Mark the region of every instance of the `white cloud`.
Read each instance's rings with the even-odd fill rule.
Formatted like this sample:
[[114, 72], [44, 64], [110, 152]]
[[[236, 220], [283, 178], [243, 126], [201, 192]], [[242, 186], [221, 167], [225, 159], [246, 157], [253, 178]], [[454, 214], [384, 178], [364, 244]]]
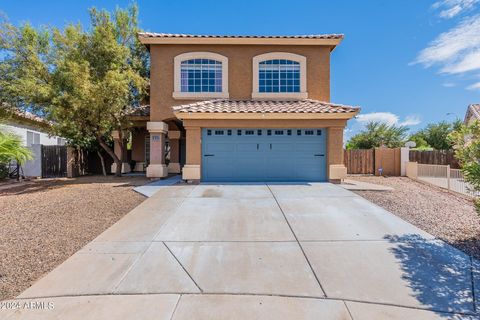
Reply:
[[370, 122], [382, 122], [391, 125], [397, 124], [399, 120], [398, 116], [392, 113], [388, 112], [375, 112], [373, 113], [361, 114], [357, 116], [356, 120], [361, 123], [364, 124]]
[[444, 72], [454, 74], [463, 73], [471, 71], [480, 69], [480, 48], [474, 51], [467, 54], [456, 63], [449, 65], [445, 66], [442, 70]]
[[385, 123], [389, 125], [395, 125], [410, 126], [417, 125], [421, 123], [420, 117], [417, 115], [412, 115], [406, 116], [402, 122], [399, 117], [399, 116], [390, 112], [375, 112], [373, 113], [361, 114], [357, 116], [356, 121], [363, 125], [369, 122], [380, 122]]
[[428, 67], [436, 65], [440, 67], [440, 72], [448, 74], [455, 74], [478, 73], [480, 70], [480, 14], [478, 14], [461, 20], [456, 26], [441, 34], [435, 39], [424, 49], [419, 53], [413, 64], [418, 63]]
[[469, 10], [473, 8], [476, 4], [480, 2], [480, 0], [442, 0], [434, 3], [432, 6], [435, 9], [439, 9], [441, 10], [439, 14], [440, 17], [447, 19], [453, 18], [460, 14]]
[[417, 125], [421, 123], [421, 120], [419, 116], [417, 115], [408, 115], [410, 116], [406, 116], [405, 120], [399, 123], [399, 125], [406, 126], [412, 126]]
[[475, 83], [467, 87], [467, 89], [472, 90], [480, 90], [480, 82], [476, 82], [478, 83]]
[[452, 69], [467, 56], [480, 50], [480, 14], [463, 20], [460, 24], [448, 31], [441, 34], [424, 49], [420, 52], [415, 62], [423, 64], [428, 67], [429, 67], [435, 64], [442, 64], [447, 65]]

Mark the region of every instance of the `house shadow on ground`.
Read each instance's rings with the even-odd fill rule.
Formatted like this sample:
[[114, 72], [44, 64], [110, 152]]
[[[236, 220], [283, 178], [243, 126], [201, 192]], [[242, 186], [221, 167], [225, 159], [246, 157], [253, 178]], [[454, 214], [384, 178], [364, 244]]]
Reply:
[[74, 178], [62, 178], [40, 179], [34, 179], [30, 181], [24, 181], [20, 183], [11, 185], [7, 188], [0, 190], [0, 196], [5, 195], [9, 195], [33, 193], [39, 192], [75, 185], [81, 185], [104, 184], [112, 185], [114, 187], [127, 187], [129, 188], [146, 184], [150, 182], [145, 176], [128, 176], [116, 177], [113, 175], [101, 176], [103, 175], [91, 175]]
[[[415, 298], [423, 305], [430, 310], [439, 311], [457, 312], [469, 314], [474, 314], [476, 311], [474, 303], [475, 295], [475, 277], [478, 286], [480, 282], [478, 278], [478, 271], [472, 267], [472, 262], [478, 265], [477, 261], [446, 243], [439, 240], [427, 240], [417, 235], [407, 235], [405, 236], [388, 236], [384, 237], [393, 245], [390, 249], [403, 272], [402, 279], [407, 282]], [[439, 313], [449, 319], [451, 315]]]

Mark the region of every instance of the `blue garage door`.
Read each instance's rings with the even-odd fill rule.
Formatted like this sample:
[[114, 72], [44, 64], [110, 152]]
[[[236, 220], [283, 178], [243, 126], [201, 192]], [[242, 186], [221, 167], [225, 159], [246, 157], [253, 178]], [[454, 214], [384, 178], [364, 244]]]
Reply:
[[202, 132], [202, 181], [319, 181], [326, 181], [326, 129], [261, 129], [247, 129], [206, 128]]

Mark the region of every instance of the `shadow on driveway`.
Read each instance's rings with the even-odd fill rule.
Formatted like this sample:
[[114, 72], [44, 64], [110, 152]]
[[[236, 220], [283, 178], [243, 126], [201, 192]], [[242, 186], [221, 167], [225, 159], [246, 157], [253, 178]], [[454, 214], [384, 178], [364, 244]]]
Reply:
[[407, 235], [405, 236], [388, 236], [384, 238], [394, 245], [391, 251], [399, 263], [403, 274], [402, 278], [406, 281], [413, 292], [416, 299], [431, 310], [438, 310], [461, 311], [465, 313], [475, 312], [473, 291], [472, 266], [472, 261], [470, 257], [460, 251], [441, 241], [435, 240], [426, 240], [417, 235]]

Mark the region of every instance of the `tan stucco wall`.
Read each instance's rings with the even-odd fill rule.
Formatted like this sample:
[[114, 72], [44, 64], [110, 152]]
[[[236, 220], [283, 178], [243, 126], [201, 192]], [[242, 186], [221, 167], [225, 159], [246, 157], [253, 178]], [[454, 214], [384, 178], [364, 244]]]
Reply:
[[266, 46], [258, 45], [150, 45], [151, 61], [151, 85], [150, 89], [151, 121], [162, 121], [174, 117], [171, 106], [193, 102], [190, 100], [177, 100], [171, 97], [174, 90], [174, 57], [179, 54], [188, 52], [203, 51], [218, 53], [227, 57], [229, 68], [229, 91], [231, 99], [251, 99], [253, 72], [252, 58], [257, 55], [272, 52], [287, 52], [302, 55], [307, 58], [307, 90], [309, 98], [324, 101], [330, 101], [330, 46], [294, 46], [270, 45]]
[[396, 148], [392, 149], [388, 148], [375, 148], [375, 175], [381, 175], [378, 169], [383, 168], [382, 175], [391, 176], [401, 176], [401, 148]]
[[343, 164], [343, 134], [344, 126], [340, 127], [332, 127], [328, 128], [327, 133], [327, 162], [329, 165], [338, 164]]
[[145, 160], [145, 137], [147, 133], [147, 132], [144, 128], [137, 130], [132, 133], [132, 141], [131, 156], [132, 160], [139, 162], [144, 162]]

